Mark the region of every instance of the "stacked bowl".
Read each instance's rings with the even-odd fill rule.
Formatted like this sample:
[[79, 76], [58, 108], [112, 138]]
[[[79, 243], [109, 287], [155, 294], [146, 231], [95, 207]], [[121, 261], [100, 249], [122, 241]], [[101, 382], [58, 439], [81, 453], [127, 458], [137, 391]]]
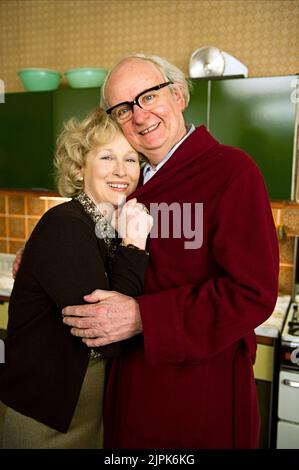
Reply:
[[57, 89], [60, 83], [61, 75], [58, 71], [42, 68], [26, 68], [18, 71], [19, 77], [24, 87], [28, 91], [49, 91]]
[[64, 72], [69, 84], [73, 88], [80, 88], [99, 87], [102, 85], [108, 72], [105, 68], [74, 68]]

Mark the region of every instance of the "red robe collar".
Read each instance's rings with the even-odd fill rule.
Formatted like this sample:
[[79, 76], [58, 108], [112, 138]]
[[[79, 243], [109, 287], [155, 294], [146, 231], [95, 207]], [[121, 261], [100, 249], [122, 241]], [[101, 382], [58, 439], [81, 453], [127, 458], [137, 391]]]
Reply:
[[199, 127], [186, 139], [183, 142], [169, 159], [149, 181], [143, 186], [143, 175], [141, 175], [137, 189], [128, 199], [141, 197], [142, 202], [146, 204], [151, 199], [150, 195], [157, 191], [153, 190], [163, 191], [164, 184], [171, 179], [173, 184], [178, 184], [178, 176], [184, 172], [184, 177], [187, 182], [189, 172], [194, 172], [197, 166], [203, 164], [201, 157], [214, 148], [219, 146], [218, 141], [208, 132], [204, 125]]

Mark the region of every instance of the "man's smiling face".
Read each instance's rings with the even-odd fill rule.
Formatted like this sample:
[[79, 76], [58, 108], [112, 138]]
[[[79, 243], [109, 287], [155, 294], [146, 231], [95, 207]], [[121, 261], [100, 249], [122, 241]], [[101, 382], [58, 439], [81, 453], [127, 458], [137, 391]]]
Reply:
[[[182, 112], [185, 107], [185, 101], [181, 90], [176, 84], [170, 87], [162, 88], [159, 92], [159, 99], [157, 104], [152, 110], [144, 110], [135, 104], [132, 118], [128, 121], [121, 125], [124, 134], [134, 148], [146, 156], [153, 165], [157, 165], [166, 155], [173, 146], [186, 134], [186, 130]], [[165, 78], [150, 60], [135, 59], [127, 59], [120, 63], [112, 73], [106, 85], [106, 94], [110, 107], [122, 102], [134, 100], [138, 94], [165, 81]]]

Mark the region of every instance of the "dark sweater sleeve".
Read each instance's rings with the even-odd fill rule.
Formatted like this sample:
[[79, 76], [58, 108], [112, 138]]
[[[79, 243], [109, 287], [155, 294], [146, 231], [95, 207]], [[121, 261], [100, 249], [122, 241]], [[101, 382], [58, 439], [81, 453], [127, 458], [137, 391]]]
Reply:
[[[118, 247], [115, 256], [109, 278], [105, 270], [105, 245], [96, 238], [93, 225], [83, 218], [74, 216], [63, 217], [59, 215], [50, 217], [41, 222], [40, 226], [29, 241], [24, 254], [24, 264], [33, 263], [32, 269], [36, 279], [60, 311], [64, 306], [84, 304], [83, 296], [90, 293], [96, 289], [112, 289], [131, 296], [140, 295], [143, 291], [143, 285], [147, 264], [148, 255], [144, 252], [124, 247]], [[106, 357], [113, 357], [119, 354], [124, 346], [123, 342], [118, 342], [97, 349]]]
[[148, 257], [144, 252], [123, 247], [117, 249], [110, 274], [105, 271], [104, 253], [105, 249], [104, 241], [102, 250], [91, 226], [83, 218], [74, 216], [68, 217], [54, 216], [44, 222], [36, 235], [30, 251], [34, 260], [33, 272], [40, 283], [56, 305], [61, 309], [67, 305], [84, 304], [83, 296], [90, 293], [96, 289], [112, 289], [131, 296], [136, 296], [142, 293], [144, 280]]
[[[132, 297], [135, 297], [143, 293], [144, 280], [148, 263], [148, 256], [144, 250], [137, 250], [123, 246], [119, 246], [112, 261], [111, 270], [109, 277], [110, 285], [110, 289]], [[125, 348], [131, 347], [140, 340], [141, 335], [136, 336], [122, 341], [115, 342], [103, 347], [95, 348], [107, 358], [117, 357]]]
[[[96, 238], [90, 225], [82, 217], [58, 215], [46, 218], [41, 224], [39, 229], [28, 243], [28, 257], [31, 257], [33, 265], [32, 270], [38, 281], [57, 307], [61, 309], [65, 306], [84, 303], [83, 296], [97, 288], [108, 289], [108, 282], [103, 257], [99, 249]], [[26, 260], [27, 246], [24, 255], [24, 263]]]
[[123, 246], [119, 246], [115, 254], [112, 264], [111, 272], [109, 276], [110, 282], [110, 289], [134, 297], [143, 294], [144, 283], [148, 261], [148, 254], [142, 250], [134, 249]]

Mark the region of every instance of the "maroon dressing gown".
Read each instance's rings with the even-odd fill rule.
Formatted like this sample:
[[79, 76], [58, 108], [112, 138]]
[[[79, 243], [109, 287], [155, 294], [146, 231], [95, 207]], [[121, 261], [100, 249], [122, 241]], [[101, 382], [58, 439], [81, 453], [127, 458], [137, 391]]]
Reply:
[[249, 156], [239, 149], [221, 145], [201, 126], [186, 139], [154, 177], [132, 195], [149, 208], [152, 203], [193, 203], [203, 203], [203, 242], [200, 248], [187, 250], [184, 244], [189, 238], [151, 238], [149, 244], [150, 258], [145, 287], [145, 294], [138, 298], [144, 333], [132, 339], [131, 346], [113, 363], [108, 383], [105, 407], [105, 448], [253, 448], [258, 446], [259, 432], [259, 414], [253, 370], [256, 348], [254, 329], [268, 318], [272, 312], [277, 298], [279, 261], [277, 239], [267, 192], [259, 169]]

